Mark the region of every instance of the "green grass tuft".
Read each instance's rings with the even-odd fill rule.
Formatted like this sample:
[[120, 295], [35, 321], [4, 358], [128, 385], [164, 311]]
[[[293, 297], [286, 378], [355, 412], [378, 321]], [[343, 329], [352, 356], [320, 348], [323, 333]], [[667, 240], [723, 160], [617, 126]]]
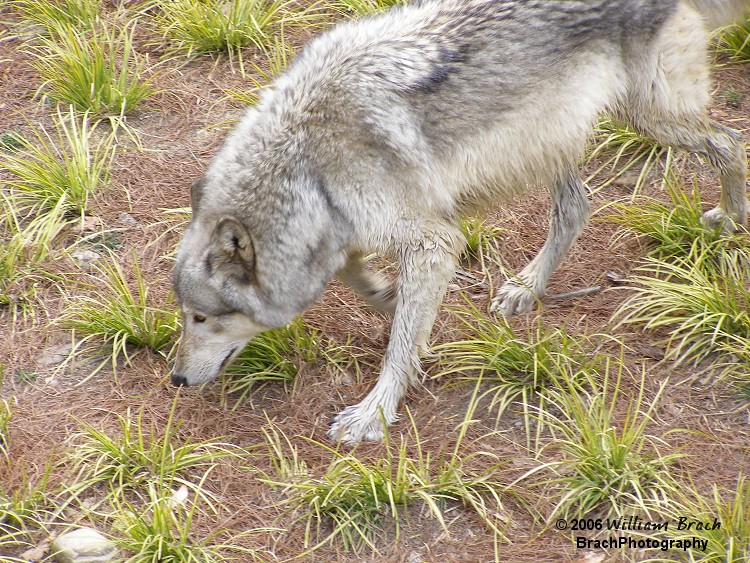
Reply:
[[628, 204], [615, 204], [616, 213], [607, 215], [607, 219], [624, 226], [628, 230], [651, 239], [650, 256], [666, 260], [672, 258], [684, 258], [692, 254], [696, 247], [717, 252], [724, 246], [733, 244], [733, 237], [724, 235], [721, 228], [708, 228], [703, 221], [703, 208], [697, 186], [689, 193], [676, 181], [672, 179], [666, 183], [670, 202], [666, 203], [650, 198], [643, 198], [642, 203]]
[[[644, 370], [636, 397], [625, 398], [621, 387], [623, 371], [621, 361], [615, 360], [604, 368], [601, 384], [595, 376], [587, 377], [586, 386], [568, 379], [566, 387], [550, 393], [545, 410], [539, 412], [540, 419], [553, 430], [556, 438], [548, 447], [562, 450], [565, 459], [545, 464], [557, 474], [550, 482], [562, 488], [561, 496], [550, 518], [561, 516], [565, 518], [606, 517], [613, 513], [621, 516], [630, 511], [642, 508], [652, 501], [665, 499], [677, 489], [669, 468], [682, 454], [676, 453], [662, 455], [659, 451], [660, 446], [671, 449], [662, 439], [647, 433], [647, 426], [653, 422], [653, 414], [667, 382], [663, 383], [654, 397], [648, 403], [644, 396], [646, 371]], [[617, 370], [617, 375], [612, 379], [611, 370]], [[627, 408], [623, 411], [623, 399], [627, 401]]]
[[263, 479], [272, 486], [283, 489], [286, 498], [282, 503], [303, 514], [297, 519], [305, 525], [305, 555], [334, 541], [340, 541], [344, 549], [361, 552], [365, 549], [377, 553], [385, 526], [394, 525], [398, 539], [402, 516], [408, 506], [421, 506], [447, 531], [446, 511], [457, 504], [467, 507], [503, 542], [504, 512], [500, 496], [506, 488], [496, 479], [505, 462], [486, 450], [465, 454], [465, 438], [476, 403], [475, 396], [465, 420], [445, 442], [454, 441], [454, 448], [443, 448], [435, 457], [422, 451], [420, 439], [413, 419], [414, 448], [410, 447], [405, 437], [397, 447], [392, 447], [387, 437], [383, 455], [373, 462], [362, 461], [353, 453], [342, 453], [318, 442], [304, 439], [333, 458], [324, 473], [318, 477], [313, 476], [299, 455], [291, 440], [276, 429], [266, 433], [269, 453], [277, 474]]
[[118, 358], [123, 357], [130, 364], [129, 347], [146, 348], [159, 353], [173, 345], [180, 330], [177, 310], [154, 306], [149, 297], [149, 281], [145, 278], [137, 261], [133, 260], [132, 269], [133, 283], [129, 280], [115, 256], [94, 265], [90, 285], [97, 288], [97, 295], [68, 295], [66, 310], [56, 322], [59, 326], [72, 329], [83, 338], [77, 342], [69, 360], [77, 356], [91, 344], [99, 344], [108, 349], [105, 360], [85, 379], [95, 376], [109, 361], [115, 371]]
[[582, 379], [586, 374], [594, 372], [601, 361], [600, 357], [590, 352], [593, 348], [585, 338], [569, 335], [563, 328], [546, 328], [538, 318], [536, 330], [529, 330], [525, 336], [519, 336], [504, 317], [491, 321], [471, 303], [467, 308], [455, 311], [465, 330], [464, 339], [435, 346], [432, 350], [440, 356], [438, 377], [458, 374], [465, 380], [484, 383], [487, 387], [482, 396], [491, 398], [490, 409], [497, 409], [498, 420], [513, 403], [518, 403], [524, 415], [526, 431], [529, 437], [535, 406], [544, 407], [549, 392], [556, 390], [563, 376], [575, 381]]
[[327, 368], [346, 370], [353, 364], [355, 371], [358, 370], [356, 355], [350, 354], [346, 346], [338, 346], [323, 340], [316, 329], [308, 326], [299, 318], [284, 327], [262, 332], [254, 337], [237, 357], [226, 369], [222, 378], [222, 389], [224, 394], [235, 396], [235, 408], [241, 404], [244, 399], [257, 384], [268, 381], [292, 383], [303, 364], [311, 364], [324, 360]]
[[124, 415], [116, 415], [119, 428], [118, 434], [113, 436], [103, 430], [79, 421], [83, 431], [72, 437], [71, 459], [78, 473], [66, 492], [75, 497], [94, 486], [103, 485], [110, 490], [110, 498], [121, 499], [128, 492], [142, 498], [147, 491], [156, 490], [161, 494], [183, 486], [210, 505], [215, 501], [214, 495], [194, 480], [196, 470], [206, 475], [221, 458], [242, 458], [245, 454], [241, 449], [220, 440], [208, 440], [195, 442], [188, 440], [180, 441], [178, 435], [181, 426], [175, 419], [176, 398], [173, 403], [165, 429], [158, 432], [153, 428], [145, 428], [142, 409], [134, 418], [129, 411]]
[[335, 0], [333, 3], [333, 8], [343, 15], [350, 17], [358, 17], [375, 13], [397, 6], [402, 6], [408, 3], [408, 0]]
[[0, 167], [7, 169], [12, 175], [5, 183], [11, 189], [3, 202], [19, 224], [43, 214], [82, 217], [87, 213], [91, 194], [108, 184], [111, 164], [115, 153], [113, 134], [96, 141], [96, 126], [90, 125], [87, 113], [79, 119], [72, 110], [65, 116], [58, 111], [53, 134], [43, 129], [35, 130], [33, 138], [18, 138], [22, 148], [19, 152], [0, 156]]
[[497, 249], [493, 240], [503, 232], [502, 228], [488, 225], [485, 221], [477, 218], [465, 218], [460, 223], [460, 228], [466, 242], [465, 253], [467, 257], [470, 261], [478, 261], [483, 263], [486, 256], [491, 253], [497, 253]]
[[728, 53], [734, 58], [742, 62], [746, 62], [750, 61], [750, 17], [746, 17], [746, 19], [735, 24], [726, 29], [720, 38], [719, 43], [720, 50]]
[[[744, 563], [750, 560], [750, 481], [740, 472], [734, 490], [727, 490], [716, 485], [712, 486], [710, 494], [700, 494], [694, 486], [682, 487], [669, 503], [667, 508], [659, 507], [660, 516], [666, 520], [677, 523], [682, 518], [703, 523], [702, 530], [693, 525], [689, 530], [676, 530], [677, 526], [670, 526], [668, 540], [692, 540], [707, 541], [706, 550], [694, 549], [670, 551], [664, 558], [659, 557], [647, 560], [654, 563], [659, 562], [687, 561], [691, 563]], [[714, 522], [720, 523], [715, 527]]]
[[264, 52], [273, 45], [273, 37], [283, 34], [283, 30], [291, 25], [299, 24], [309, 20], [310, 15], [304, 11], [293, 11], [288, 2], [281, 0], [235, 0], [229, 3], [218, 0], [174, 0], [170, 2], [160, 2], [155, 17], [157, 24], [165, 36], [179, 49], [186, 51], [188, 55], [208, 53], [226, 53], [232, 58], [236, 57], [243, 65], [242, 50], [252, 46]]
[[[223, 563], [236, 560], [235, 554], [242, 554], [242, 561], [264, 560], [255, 550], [241, 546], [235, 541], [238, 536], [244, 536], [254, 531], [244, 532], [237, 535], [229, 541], [220, 541], [218, 535], [227, 535], [226, 532], [215, 532], [197, 541], [194, 519], [201, 514], [197, 496], [190, 502], [176, 500], [177, 494], [166, 494], [163, 489], [152, 486], [149, 489], [149, 499], [145, 507], [132, 505], [126, 502], [115, 501], [116, 513], [114, 524], [119, 533], [114, 539], [116, 544], [128, 554], [127, 562], [132, 563]], [[203, 486], [207, 474], [198, 485]]]
[[697, 247], [688, 257], [667, 262], [651, 258], [638, 270], [641, 274], [631, 297], [616, 311], [617, 326], [634, 325], [666, 334], [667, 358], [679, 363], [688, 360], [697, 363], [720, 352], [750, 356], [746, 351], [750, 348], [750, 248], [726, 248], [718, 255]]
[[[9, 402], [4, 399], [0, 399], [0, 458], [8, 459], [9, 445], [9, 425], [12, 414]], [[2, 385], [2, 381], [0, 378], [0, 386]]]
[[53, 101], [74, 107], [77, 112], [87, 112], [96, 117], [116, 118], [129, 114], [145, 99], [154, 93], [145, 77], [146, 61], [138, 56], [134, 48], [135, 20], [119, 28], [103, 24], [94, 31], [80, 30], [70, 26], [61, 26], [56, 29], [56, 34], [50, 37], [40, 37], [37, 43], [29, 47], [28, 51], [37, 58], [33, 64], [45, 81], [41, 88]]
[[32, 23], [43, 27], [49, 35], [54, 35], [63, 27], [72, 27], [83, 30], [93, 28], [100, 18], [100, 2], [96, 0], [59, 0], [55, 1], [45, 0], [10, 0], [10, 4], [18, 11], [23, 21]]

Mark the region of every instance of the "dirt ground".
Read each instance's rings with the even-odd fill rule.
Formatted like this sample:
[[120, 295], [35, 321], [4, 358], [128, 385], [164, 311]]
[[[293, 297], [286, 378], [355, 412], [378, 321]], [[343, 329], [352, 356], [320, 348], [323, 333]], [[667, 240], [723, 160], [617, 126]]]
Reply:
[[[101, 220], [93, 228], [111, 229], [118, 240], [116, 255], [126, 269], [136, 255], [149, 281], [149, 293], [156, 303], [171, 306], [169, 253], [180, 238], [163, 210], [188, 206], [190, 181], [199, 177], [243, 108], [226, 91], [248, 89], [251, 84], [225, 59], [200, 58], [161, 65], [153, 83], [159, 91], [126, 120], [140, 138], [143, 149], [121, 148], [115, 157], [111, 185], [93, 198], [92, 215]], [[134, 351], [130, 365], [120, 362], [116, 379], [108, 369], [82, 385], [76, 385], [86, 373], [85, 361], [59, 373], [54, 353], [69, 344], [72, 334], [53, 325], [64, 308], [65, 294], [86, 290], [58, 286], [54, 280], [39, 278], [36, 282], [40, 301], [31, 315], [14, 319], [8, 309], [0, 310], [0, 361], [4, 375], [0, 396], [11, 400], [10, 460], [0, 464], [0, 478], [7, 493], [39, 480], [51, 461], [50, 490], [72, 478], [66, 452], [72, 436], [81, 431], [81, 422], [117, 432], [117, 416], [142, 409], [145, 425], [161, 433], [178, 391], [168, 383], [170, 362], [155, 353]], [[260, 386], [236, 409], [221, 397], [218, 383], [202, 389], [180, 389], [175, 409], [180, 437], [201, 440], [219, 437], [245, 448], [262, 444], [266, 416], [290, 437], [303, 436], [323, 442], [332, 415], [365, 395], [375, 381], [377, 365], [387, 342], [389, 320], [368, 310], [358, 298], [334, 280], [322, 299], [303, 318], [330, 342], [349, 343], [365, 353], [360, 377], [345, 377], [323, 364], [303, 365], [293, 384], [269, 383]], [[658, 361], [660, 352], [650, 334], [619, 331], [618, 336], [630, 347], [625, 358], [634, 375], [646, 370], [646, 398], [653, 396], [662, 380], [670, 379], [649, 430], [659, 437], [676, 428], [691, 431], [669, 436], [669, 446], [687, 454], [674, 469], [690, 475], [699, 490], [716, 483], [732, 488], [740, 472], [750, 470], [749, 410], [747, 400], [728, 382], [715, 382], [710, 371], [685, 366], [675, 369]], [[630, 196], [633, 178], [627, 176], [594, 194], [594, 218], [551, 281], [549, 291], [552, 295], [603, 284], [604, 290], [594, 295], [547, 304], [540, 314], [546, 326], [564, 326], [574, 334], [611, 333], [611, 317], [628, 292], [607, 282], [608, 271], [627, 278], [645, 252], [644, 243], [631, 235], [620, 237], [620, 228], [604, 218], [603, 205]], [[492, 536], [470, 512], [457, 506], [451, 513], [450, 535], [420, 510], [412, 510], [398, 540], [383, 542], [380, 555], [347, 553], [336, 542], [303, 559], [311, 561], [464, 562], [491, 561], [495, 554]], [[499, 560], [510, 562], [616, 561], [626, 556], [636, 560], [655, 555], [577, 549], [568, 533], [548, 528], [546, 520], [554, 502], [536, 482], [522, 482], [506, 503], [508, 543], [499, 544]], [[221, 512], [201, 518], [195, 533], [292, 525], [276, 502], [278, 493], [259, 481], [256, 474], [227, 464], [217, 467], [207, 484], [221, 500]], [[37, 92], [41, 80], [8, 30], [0, 38], [0, 133], [51, 124], [52, 109]], [[423, 450], [438, 453], [463, 417], [472, 386], [426, 378], [423, 387], [411, 391], [406, 402], [418, 426]], [[535, 254], [546, 236], [548, 195], [537, 192], [514, 204], [488, 211], [488, 222], [504, 229], [497, 242], [503, 264], [516, 272]], [[508, 461], [502, 480], [510, 482], [540, 462], [527, 447], [518, 414], [508, 413], [495, 425], [494, 412], [479, 412], [470, 433], [477, 437], [496, 428], [498, 433], [480, 444]], [[714, 70], [715, 88], [711, 114], [721, 122], [747, 133], [750, 129], [750, 67], [719, 61]], [[303, 552], [300, 525], [286, 533], [260, 532], [251, 540], [283, 560]], [[682, 157], [677, 166], [688, 183], [697, 178], [705, 204], [712, 205], [718, 200], [717, 180], [709, 168], [694, 157]], [[483, 310], [490, 296], [486, 286], [471, 287], [466, 278], [458, 277], [452, 286], [446, 303], [460, 304], [462, 290]], [[330, 461], [320, 448], [298, 439], [294, 440], [313, 472], [322, 472]], [[445, 307], [432, 333], [435, 343], [448, 340], [455, 324]], [[70, 273], [76, 264], [61, 254], [46, 266], [47, 271]], [[366, 460], [383, 455], [382, 444], [363, 444], [356, 453]], [[537, 322], [536, 313], [512, 319], [520, 333]], [[392, 428], [393, 437], [411, 432], [406, 416]], [[655, 174], [645, 193], [663, 197]], [[153, 62], [162, 54], [159, 47], [143, 46]], [[639, 378], [627, 376], [625, 390], [635, 391]], [[594, 189], [608, 178], [607, 171], [590, 181]], [[479, 267], [464, 264], [464, 269], [483, 280]], [[257, 459], [258, 468], [271, 471], [267, 460]], [[492, 267], [494, 282], [502, 278], [497, 267]], [[434, 374], [434, 365], [426, 363], [427, 375]], [[0, 10], [0, 20], [10, 18], [9, 12]]]

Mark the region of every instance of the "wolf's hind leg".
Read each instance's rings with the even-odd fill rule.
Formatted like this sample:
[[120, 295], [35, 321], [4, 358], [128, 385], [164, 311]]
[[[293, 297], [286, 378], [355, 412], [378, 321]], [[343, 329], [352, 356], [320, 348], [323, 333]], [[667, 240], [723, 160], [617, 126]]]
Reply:
[[378, 440], [383, 438], [383, 425], [389, 425], [398, 419], [397, 406], [420, 372], [419, 354], [426, 351], [429, 335], [440, 304], [446, 291], [449, 280], [455, 272], [455, 240], [458, 233], [446, 233], [442, 236], [425, 236], [422, 241], [412, 243], [398, 251], [398, 293], [390, 338], [377, 383], [361, 402], [345, 409], [335, 417], [328, 434], [330, 440], [353, 444], [361, 440]]
[[583, 230], [589, 215], [589, 203], [585, 189], [576, 168], [570, 166], [560, 172], [551, 189], [552, 205], [547, 240], [535, 258], [515, 277], [505, 282], [492, 300], [491, 311], [507, 316], [529, 311], [544, 293], [549, 279], [570, 247]]
[[722, 226], [728, 231], [740, 226], [747, 226], [748, 205], [746, 184], [748, 163], [744, 144], [738, 132], [700, 115], [688, 117], [681, 115], [670, 120], [654, 119], [631, 119], [635, 127], [661, 143], [679, 148], [705, 156], [718, 173], [721, 186], [721, 193], [718, 206], [703, 214], [704, 222], [711, 228]]
[[688, 3], [681, 3], [649, 50], [649, 59], [637, 62], [629, 70], [631, 77], [627, 93], [615, 111], [637, 130], [662, 144], [684, 149], [705, 156], [718, 173], [721, 185], [721, 196], [718, 206], [704, 214], [704, 221], [711, 227], [721, 226], [728, 231], [747, 224], [748, 205], [747, 196], [747, 158], [744, 144], [741, 140], [739, 133], [712, 120], [706, 110], [710, 97], [710, 78], [706, 54], [708, 39], [702, 16]]
[[337, 277], [344, 283], [360, 295], [377, 311], [388, 314], [393, 314], [396, 306], [396, 290], [393, 283], [368, 269], [361, 253], [355, 253], [350, 256], [346, 265], [337, 273]]

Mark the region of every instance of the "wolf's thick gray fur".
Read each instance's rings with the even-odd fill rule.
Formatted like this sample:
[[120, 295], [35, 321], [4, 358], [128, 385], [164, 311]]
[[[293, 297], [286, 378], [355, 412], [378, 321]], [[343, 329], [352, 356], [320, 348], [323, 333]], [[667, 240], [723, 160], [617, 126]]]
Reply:
[[[347, 408], [336, 417], [328, 435], [349, 442], [382, 437], [381, 416], [388, 424], [397, 419], [397, 405], [419, 371], [419, 360], [463, 242], [456, 223], [462, 215], [514, 198], [536, 186], [548, 186], [553, 197], [548, 240], [531, 263], [499, 289], [491, 307], [506, 316], [530, 309], [544, 292], [548, 279], [588, 220], [588, 202], [576, 165], [599, 113], [610, 111], [653, 139], [704, 155], [719, 172], [723, 192], [718, 207], [705, 215], [708, 223], [738, 226], [747, 224], [746, 153], [738, 134], [708, 118], [707, 20], [735, 17], [747, 4], [734, 0], [425, 0], [381, 15], [339, 25], [315, 38], [247, 113], [193, 189], [194, 216], [180, 248], [173, 278], [184, 316], [183, 335], [173, 375], [175, 384], [199, 384], [214, 378], [256, 332], [286, 324], [319, 298], [330, 279], [336, 274], [382, 310], [395, 310], [391, 337], [377, 384], [360, 404]], [[361, 255], [372, 251], [392, 256], [398, 265], [396, 290], [366, 270]]]

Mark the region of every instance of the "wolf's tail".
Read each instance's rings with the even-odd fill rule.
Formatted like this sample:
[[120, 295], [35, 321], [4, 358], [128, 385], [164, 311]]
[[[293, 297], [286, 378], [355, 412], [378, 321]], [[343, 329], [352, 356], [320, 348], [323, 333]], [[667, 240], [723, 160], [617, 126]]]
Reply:
[[705, 18], [708, 25], [712, 28], [716, 28], [728, 25], [737, 21], [750, 14], [750, 0], [688, 0], [696, 9], [702, 13]]

